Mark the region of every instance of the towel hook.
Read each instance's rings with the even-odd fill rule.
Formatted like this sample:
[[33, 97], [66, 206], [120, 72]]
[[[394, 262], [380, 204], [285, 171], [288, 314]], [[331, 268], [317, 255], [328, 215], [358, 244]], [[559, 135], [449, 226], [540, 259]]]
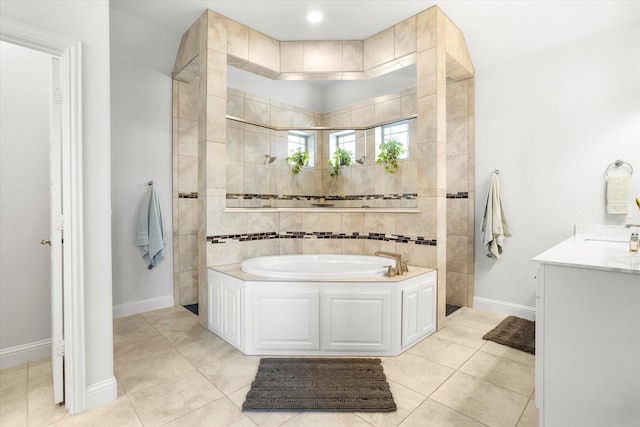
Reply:
[[150, 180], [148, 183], [149, 186], [152, 186], [154, 184], [153, 180]]
[[496, 170], [495, 168], [493, 173], [499, 175], [500, 173], [501, 172], [497, 169]]
[[614, 162], [608, 165], [605, 172], [605, 176], [608, 178], [609, 177], [608, 173], [610, 168], [615, 166], [617, 168], [621, 167], [625, 165], [630, 169], [630, 175], [632, 175], [634, 170], [631, 164], [628, 163], [620, 159], [619, 159]]

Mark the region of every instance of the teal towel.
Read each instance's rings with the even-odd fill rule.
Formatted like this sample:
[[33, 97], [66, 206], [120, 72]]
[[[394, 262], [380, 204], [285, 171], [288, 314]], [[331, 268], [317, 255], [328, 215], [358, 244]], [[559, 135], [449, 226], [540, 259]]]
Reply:
[[152, 184], [145, 194], [138, 218], [138, 228], [136, 246], [140, 247], [143, 258], [147, 264], [149, 269], [155, 267], [164, 257], [165, 235], [163, 222], [162, 209], [154, 187]]

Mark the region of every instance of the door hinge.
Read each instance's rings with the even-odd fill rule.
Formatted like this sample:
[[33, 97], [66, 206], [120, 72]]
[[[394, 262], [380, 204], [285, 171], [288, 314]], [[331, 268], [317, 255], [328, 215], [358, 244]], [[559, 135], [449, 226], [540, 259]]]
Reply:
[[63, 357], [65, 354], [65, 345], [64, 340], [60, 340], [55, 343], [54, 350], [54, 355], [57, 357]]

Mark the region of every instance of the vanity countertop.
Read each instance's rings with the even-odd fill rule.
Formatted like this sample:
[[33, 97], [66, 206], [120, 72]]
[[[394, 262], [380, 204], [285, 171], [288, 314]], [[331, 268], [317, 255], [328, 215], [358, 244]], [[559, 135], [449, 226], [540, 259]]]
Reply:
[[576, 225], [575, 235], [535, 257], [532, 261], [547, 264], [627, 273], [640, 275], [640, 253], [633, 254], [629, 252], [628, 240], [632, 232], [637, 232], [637, 228], [629, 229], [619, 226], [608, 226]]

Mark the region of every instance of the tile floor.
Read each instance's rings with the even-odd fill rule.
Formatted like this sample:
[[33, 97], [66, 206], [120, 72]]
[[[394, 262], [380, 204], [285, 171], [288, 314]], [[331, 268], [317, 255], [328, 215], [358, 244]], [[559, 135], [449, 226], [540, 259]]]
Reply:
[[74, 416], [51, 403], [50, 361], [46, 359], [0, 371], [0, 427], [39, 426], [166, 426], [170, 427], [266, 426], [400, 426], [404, 427], [447, 426], [538, 426], [538, 413], [534, 403], [534, 356], [481, 339], [482, 335], [496, 325], [504, 316], [469, 308], [460, 309], [448, 318], [444, 328], [400, 356], [383, 358], [383, 366], [398, 408], [398, 412], [385, 414], [357, 413], [242, 413], [240, 408], [257, 369], [259, 357], [247, 357], [198, 325], [196, 316], [182, 307], [170, 308], [114, 320], [114, 360], [119, 399]]

